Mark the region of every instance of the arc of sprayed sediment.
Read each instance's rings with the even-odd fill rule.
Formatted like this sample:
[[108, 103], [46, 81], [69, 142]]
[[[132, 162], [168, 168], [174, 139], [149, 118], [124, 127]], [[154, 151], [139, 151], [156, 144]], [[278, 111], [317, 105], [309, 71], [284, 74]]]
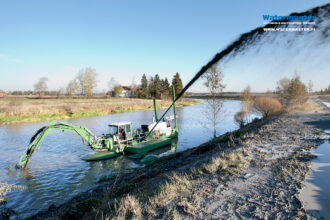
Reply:
[[213, 59], [200, 69], [197, 73], [182, 90], [176, 97], [175, 99], [163, 114], [156, 123], [148, 134], [142, 139], [146, 139], [152, 132], [158, 124], [165, 116], [172, 107], [175, 102], [182, 97], [185, 92], [189, 89], [192, 84], [196, 81], [211, 67], [231, 52], [236, 49], [237, 50], [240, 48], [242, 43], [246, 43], [250, 37], [256, 33], [263, 31], [263, 28], [257, 28], [250, 32], [242, 35], [239, 39], [235, 41], [225, 49], [219, 53], [216, 54]]
[[[197, 80], [211, 67], [217, 63], [226, 56], [233, 52], [242, 50], [247, 44], [257, 36], [261, 36], [264, 32], [265, 27], [266, 28], [275, 28], [279, 26], [280, 26], [280, 24], [275, 22], [271, 22], [266, 25], [262, 27], [259, 27], [254, 29], [249, 32], [242, 34], [237, 40], [233, 42], [223, 50], [215, 55], [213, 59], [208, 62], [205, 66], [203, 66], [189, 82], [176, 97], [174, 101], [172, 103], [164, 113], [159, 119], [153, 127], [149, 133], [144, 139], [148, 137], [152, 132], [160, 121], [164, 118], [167, 113], [172, 107], [175, 102], [186, 92], [193, 83]], [[314, 8], [308, 12], [314, 13], [317, 14], [320, 8], [325, 8], [330, 7], [330, 4], [326, 4], [326, 5]], [[291, 13], [290, 16], [297, 16], [306, 14], [306, 12], [301, 12], [303, 13]]]
[[152, 132], [158, 124], [165, 116], [167, 113], [172, 107], [175, 102], [182, 97], [185, 92], [189, 89], [192, 84], [196, 81], [211, 67], [232, 51], [235, 49], [239, 49], [240, 47], [239, 43], [242, 43], [248, 40], [249, 36], [253, 35], [255, 33], [263, 30], [262, 28], [258, 28], [246, 34], [241, 35], [241, 36], [238, 40], [234, 42], [225, 49], [219, 53], [216, 54], [213, 59], [200, 69], [197, 73], [182, 90], [176, 97], [175, 99], [163, 114], [156, 123], [148, 134], [148, 135], [143, 138], [146, 139]]

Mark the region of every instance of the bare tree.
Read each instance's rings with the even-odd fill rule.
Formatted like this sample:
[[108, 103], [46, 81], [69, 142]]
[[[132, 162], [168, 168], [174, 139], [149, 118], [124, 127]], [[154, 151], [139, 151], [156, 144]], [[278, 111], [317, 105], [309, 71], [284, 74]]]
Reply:
[[58, 97], [63, 96], [66, 94], [66, 89], [64, 87], [60, 87], [57, 92], [57, 95]]
[[34, 89], [36, 93], [42, 96], [43, 95], [44, 95], [48, 88], [47, 86], [48, 78], [46, 77], [41, 77], [38, 82], [38, 84], [37, 82], [34, 86]]
[[277, 82], [277, 87], [276, 89], [278, 94], [279, 92], [280, 96], [284, 96], [288, 95], [284, 93], [288, 90], [291, 80], [288, 78], [283, 78]]
[[77, 79], [73, 79], [75, 80], [70, 81], [66, 89], [67, 94], [69, 97], [73, 97], [71, 96], [79, 91], [79, 85]]
[[243, 103], [242, 110], [246, 112], [246, 113], [250, 113], [252, 111], [253, 107], [253, 99], [251, 93], [251, 87], [248, 85], [243, 91], [242, 95], [242, 99]]
[[308, 84], [308, 91], [309, 95], [311, 95], [313, 91], [313, 82], [311, 79]]
[[253, 99], [251, 93], [251, 88], [249, 85], [243, 90], [242, 95], [242, 106], [241, 111], [237, 112], [234, 116], [235, 123], [236, 122], [239, 126], [240, 128], [244, 126], [247, 122], [248, 124], [248, 117], [249, 113], [251, 113], [253, 109]]
[[133, 76], [131, 84], [131, 92], [132, 94], [136, 94], [136, 93], [138, 86], [137, 85], [135, 76]]
[[109, 93], [112, 94], [114, 92], [114, 88], [119, 84], [115, 79], [116, 78], [112, 77], [111, 78], [108, 82]]
[[81, 94], [87, 96], [92, 96], [94, 90], [97, 84], [97, 79], [96, 81], [97, 75], [96, 71], [94, 68], [86, 67], [85, 69], [81, 69], [78, 74], [77, 78], [76, 78], [81, 91]]
[[210, 98], [206, 100], [206, 106], [207, 106], [205, 114], [206, 114], [206, 119], [212, 123], [213, 133], [213, 137], [215, 138], [217, 134], [217, 126], [220, 120], [220, 113], [222, 109], [223, 105], [223, 101], [219, 99], [218, 99], [217, 95], [218, 97], [222, 91], [225, 87], [226, 86], [222, 83], [224, 76], [221, 70], [219, 70], [217, 66], [213, 65], [204, 75], [203, 77], [206, 81], [205, 80], [204, 84], [207, 88], [210, 94]]

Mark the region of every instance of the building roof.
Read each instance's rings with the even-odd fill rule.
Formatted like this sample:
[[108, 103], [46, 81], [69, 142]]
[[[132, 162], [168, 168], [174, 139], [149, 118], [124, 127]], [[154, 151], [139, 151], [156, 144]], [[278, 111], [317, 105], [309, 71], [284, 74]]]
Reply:
[[123, 86], [121, 87], [125, 90], [131, 90], [133, 89], [129, 86]]

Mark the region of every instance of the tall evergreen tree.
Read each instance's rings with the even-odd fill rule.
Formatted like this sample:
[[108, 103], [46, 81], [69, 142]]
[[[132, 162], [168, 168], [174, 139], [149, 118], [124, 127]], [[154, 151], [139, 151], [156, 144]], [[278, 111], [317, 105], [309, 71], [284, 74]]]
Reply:
[[149, 98], [155, 97], [154, 82], [154, 78], [152, 77], [150, 77], [149, 82], [148, 89], [149, 87], [148, 92], [149, 90], [148, 97]]
[[160, 99], [161, 91], [161, 81], [158, 74], [156, 74], [154, 78], [153, 87], [154, 95], [153, 97], [157, 99]]
[[169, 98], [171, 94], [171, 90], [170, 85], [167, 78], [165, 78], [163, 85], [162, 94], [163, 98], [167, 99]]
[[164, 87], [164, 79], [161, 79], [160, 84], [160, 89], [161, 93], [163, 93]]
[[139, 93], [139, 98], [148, 98], [148, 82], [147, 78], [145, 74], [143, 74], [141, 81], [141, 85]]
[[172, 85], [175, 89], [175, 93], [178, 94], [182, 91], [183, 87], [182, 81], [178, 72], [174, 75], [174, 76], [172, 80]]

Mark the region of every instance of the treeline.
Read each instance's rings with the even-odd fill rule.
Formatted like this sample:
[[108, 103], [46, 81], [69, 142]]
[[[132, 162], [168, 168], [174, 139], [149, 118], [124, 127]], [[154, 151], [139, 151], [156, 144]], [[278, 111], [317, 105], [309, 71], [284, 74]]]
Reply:
[[[164, 99], [168, 99], [172, 96], [172, 92], [171, 85], [175, 88], [176, 93], [180, 93], [183, 87], [179, 72], [173, 76], [171, 83], [167, 78], [162, 78], [157, 74], [153, 76], [147, 78], [146, 74], [142, 74], [141, 83], [137, 85], [133, 82], [131, 86], [122, 86], [112, 77], [108, 83], [108, 90], [101, 93], [96, 94], [95, 90], [97, 86], [97, 74], [94, 68], [87, 67], [80, 70], [75, 78], [71, 80], [65, 88], [62, 88], [57, 91], [49, 91], [47, 85], [48, 81], [48, 77], [41, 77], [38, 82], [34, 86], [34, 90], [24, 91], [14, 91], [6, 93], [9, 95], [42, 96], [82, 96], [89, 97], [97, 95], [117, 96], [128, 97], [133, 97], [149, 99], [149, 98]], [[130, 91], [123, 94], [124, 89]]]
[[149, 81], [144, 73], [141, 79], [141, 84], [137, 87], [136, 92], [136, 97], [139, 98], [148, 98], [165, 99], [169, 99], [172, 95], [172, 91], [171, 86], [173, 86], [177, 95], [179, 93], [182, 91], [183, 85], [179, 73], [176, 73], [173, 77], [171, 84], [169, 82], [167, 78], [161, 79], [157, 73], [154, 77], [149, 77]]
[[328, 94], [330, 94], [330, 86], [329, 84], [328, 88], [322, 89], [319, 91], [319, 94], [323, 95]]
[[[22, 91], [16, 90], [18, 91], [10, 91], [6, 94], [11, 95], [13, 95], [18, 96], [16, 95], [30, 96], [39, 95], [39, 92], [31, 91], [33, 90]], [[56, 91], [54, 90], [52, 91], [44, 91], [43, 95], [48, 96], [63, 96], [65, 95], [65, 91], [63, 90]]]

